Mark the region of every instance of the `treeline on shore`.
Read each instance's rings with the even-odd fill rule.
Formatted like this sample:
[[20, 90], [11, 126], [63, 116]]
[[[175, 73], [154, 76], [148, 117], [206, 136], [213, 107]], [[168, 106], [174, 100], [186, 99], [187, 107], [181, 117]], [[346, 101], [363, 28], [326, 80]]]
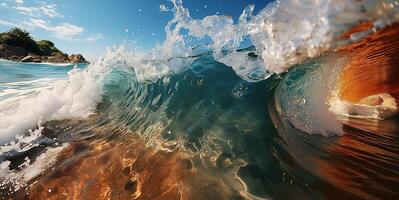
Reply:
[[13, 28], [6, 32], [0, 34], [0, 58], [16, 61], [27, 62], [41, 62], [64, 63], [88, 63], [81, 54], [73, 54], [69, 56], [68, 54], [64, 53], [55, 47], [54, 43], [48, 40], [44, 40], [36, 41], [31, 37], [30, 33], [26, 31], [19, 28]]

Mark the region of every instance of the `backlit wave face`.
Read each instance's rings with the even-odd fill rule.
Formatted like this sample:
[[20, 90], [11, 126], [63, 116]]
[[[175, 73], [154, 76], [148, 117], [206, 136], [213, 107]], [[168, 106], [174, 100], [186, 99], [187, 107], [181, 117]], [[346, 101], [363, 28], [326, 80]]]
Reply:
[[399, 81], [398, 77], [399, 73], [399, 24], [395, 24], [384, 29], [380, 30], [357, 43], [346, 47], [341, 50], [350, 55], [350, 59], [346, 65], [340, 79], [340, 97], [345, 100], [356, 103], [369, 96], [387, 92], [389, 94], [398, 101], [399, 99]]
[[[398, 66], [399, 60], [398, 54], [399, 50], [398, 46], [399, 42], [398, 32], [399, 34], [399, 24], [393, 24], [368, 36], [356, 43], [344, 47], [340, 49], [341, 53], [347, 56], [347, 62], [341, 66], [342, 70], [337, 81], [337, 87], [334, 93], [334, 97], [330, 98], [331, 110], [337, 114], [365, 118], [385, 118], [395, 116], [398, 112], [398, 97], [399, 83], [397, 77], [399, 74]], [[366, 23], [354, 28], [353, 32], [364, 30], [370, 27], [370, 23]]]
[[[305, 184], [307, 190], [319, 192], [312, 192], [311, 198], [330, 199], [354, 199], [358, 198], [365, 199], [395, 199], [399, 194], [396, 189], [399, 185], [399, 180], [396, 178], [399, 174], [397, 157], [399, 156], [397, 149], [399, 142], [399, 135], [398, 119], [377, 120], [373, 119], [361, 119], [353, 118], [341, 121], [340, 130], [343, 136], [335, 137], [321, 137], [318, 135], [310, 135], [304, 132], [293, 125], [283, 116], [272, 105], [269, 110], [279, 134], [278, 144], [282, 144], [278, 148], [276, 155], [281, 161], [281, 165], [289, 176], [293, 178], [294, 185], [299, 188]], [[329, 123], [335, 123], [333, 120]]]
[[[281, 81], [276, 89], [274, 100], [269, 107], [269, 112], [279, 133], [282, 147], [277, 154], [286, 170], [291, 172], [296, 179], [298, 186], [306, 182], [309, 189], [319, 188], [321, 197], [314, 194], [314, 198], [337, 199], [337, 198], [388, 199], [397, 198], [398, 194], [396, 189], [399, 185], [398, 174], [398, 159], [399, 131], [397, 113], [397, 77], [398, 34], [399, 30], [396, 24], [376, 32], [354, 44], [344, 47], [340, 51], [331, 53], [296, 66], [293, 70], [289, 71]], [[320, 137], [317, 133], [325, 135], [329, 137]], [[359, 25], [358, 30], [365, 30]]]
[[[133, 52], [125, 48], [112, 49], [86, 69], [72, 71], [67, 80], [57, 82], [51, 90], [43, 89], [37, 96], [25, 100], [14, 107], [15, 112], [11, 115], [0, 113], [3, 119], [0, 123], [1, 139], [7, 141], [33, 127], [40, 121], [48, 121], [53, 119], [76, 118], [86, 117], [94, 112], [96, 104], [102, 100], [104, 81], [113, 68], [133, 68], [136, 79], [142, 83], [154, 82], [164, 77], [184, 72], [201, 55], [210, 51], [215, 60], [231, 67], [238, 76], [249, 82], [261, 81], [269, 77], [274, 73], [282, 73], [296, 64], [300, 63], [307, 59], [357, 41], [368, 35], [397, 21], [398, 5], [397, 1], [333, 1], [329, 0], [319, 1], [278, 1], [270, 4], [257, 14], [253, 14], [253, 6], [246, 7], [237, 23], [227, 16], [208, 16], [202, 19], [193, 19], [187, 9], [183, 7], [183, 1], [172, 1], [174, 18], [169, 22], [165, 28], [167, 36], [163, 43], [155, 47], [148, 53]], [[346, 38], [341, 38], [342, 34], [366, 20], [372, 24], [367, 29], [351, 34]], [[212, 42], [208, 45], [191, 46], [187, 39], [191, 40], [209, 38]], [[249, 37], [253, 46], [245, 51], [240, 51], [242, 40]], [[30, 115], [20, 114], [33, 105], [37, 105]], [[189, 37], [184, 37], [180, 32], [187, 29]], [[47, 99], [53, 99], [52, 102], [41, 104]], [[16, 120], [22, 116], [23, 120]], [[294, 27], [295, 32], [291, 31]]]

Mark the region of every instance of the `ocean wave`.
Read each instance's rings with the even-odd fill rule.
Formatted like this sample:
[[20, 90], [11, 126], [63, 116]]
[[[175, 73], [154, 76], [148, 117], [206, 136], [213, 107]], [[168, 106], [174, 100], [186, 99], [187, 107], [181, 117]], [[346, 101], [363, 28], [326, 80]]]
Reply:
[[[59, 80], [50, 88], [45, 88], [34, 97], [19, 101], [12, 113], [1, 113], [0, 129], [2, 141], [9, 140], [14, 136], [22, 133], [36, 125], [39, 120], [46, 121], [53, 119], [77, 118], [85, 117], [95, 112], [96, 105], [101, 99], [105, 77], [109, 74], [112, 69], [120, 67], [133, 67], [136, 80], [144, 83], [153, 82], [171, 74], [178, 74], [188, 69], [198, 57], [194, 47], [189, 44], [180, 32], [188, 29], [188, 36], [196, 38], [209, 38], [212, 42], [204, 47], [205, 52], [210, 51], [216, 60], [233, 68], [236, 74], [245, 80], [250, 82], [262, 80], [268, 78], [271, 74], [284, 72], [295, 64], [300, 63], [307, 59], [335, 49], [340, 45], [362, 38], [359, 33], [350, 37], [350, 41], [346, 41], [338, 37], [354, 26], [365, 21], [374, 23], [371, 31], [382, 28], [398, 20], [398, 6], [396, 1], [311, 1], [278, 1], [270, 4], [257, 14], [253, 14], [254, 7], [251, 5], [244, 10], [237, 23], [227, 16], [208, 16], [203, 19], [193, 19], [181, 0], [174, 0], [173, 5], [174, 18], [165, 27], [167, 36], [164, 42], [158, 45], [148, 54], [129, 51], [123, 47], [111, 50], [96, 62], [90, 65], [85, 69], [75, 69], [69, 72], [67, 80]], [[254, 47], [244, 51], [240, 50], [242, 41], [245, 37], [249, 37]]]
[[[75, 67], [63, 75], [45, 78], [39, 76], [21, 77], [22, 81], [14, 81], [9, 78], [0, 93], [0, 177], [16, 183], [17, 187], [23, 188], [29, 181], [54, 164], [56, 156], [67, 147], [66, 142], [79, 149], [79, 145], [74, 140], [96, 137], [91, 144], [97, 152], [96, 159], [102, 162], [102, 148], [109, 144], [121, 147], [118, 151], [129, 153], [127, 144], [133, 135], [138, 136], [145, 147], [161, 152], [176, 152], [190, 158], [189, 166], [214, 170], [230, 183], [234, 182], [233, 190], [245, 190], [241, 193], [252, 198], [275, 196], [285, 199], [294, 197], [298, 190], [322, 193], [317, 186], [294, 180], [301, 180], [301, 172], [312, 173], [317, 179], [330, 181], [336, 188], [342, 188], [342, 180], [322, 176], [335, 171], [313, 169], [314, 159], [300, 159], [311, 154], [325, 163], [332, 162], [323, 155], [341, 156], [338, 151], [351, 160], [353, 146], [342, 148], [340, 143], [327, 144], [338, 136], [344, 137], [343, 146], [352, 125], [340, 116], [353, 117], [348, 110], [358, 110], [362, 117], [380, 117], [382, 107], [367, 107], [363, 105], [345, 104], [343, 110], [334, 110], [341, 102], [334, 102], [338, 88], [339, 77], [350, 56], [335, 51], [342, 47], [359, 41], [398, 20], [398, 1], [312, 1], [278, 1], [270, 4], [257, 14], [253, 13], [254, 7], [248, 5], [236, 23], [228, 16], [208, 16], [202, 19], [193, 19], [181, 1], [174, 0], [172, 10], [174, 17], [165, 28], [167, 35], [166, 40], [147, 53], [133, 51], [125, 46], [111, 48], [95, 62], [83, 68]], [[49, 147], [44, 154], [34, 161], [25, 160], [19, 169], [10, 170], [12, 157], [24, 157], [38, 147]], [[396, 155], [390, 142], [392, 130], [388, 130], [381, 149], [389, 149], [383, 159], [389, 160]], [[367, 138], [370, 131], [365, 131], [365, 135], [349, 135], [349, 143], [365, 139], [370, 148], [381, 145]], [[291, 174], [290, 167], [285, 166], [279, 154], [289, 154], [297, 161], [290, 161], [300, 169]], [[188, 38], [210, 39], [211, 43], [192, 46], [181, 30], [188, 30]], [[342, 37], [353, 28], [365, 22], [370, 23], [371, 28]], [[243, 48], [243, 41], [246, 37], [251, 40], [251, 46]], [[395, 175], [397, 162], [388, 162]], [[92, 162], [85, 159], [85, 167], [90, 168]], [[384, 96], [384, 102], [390, 102], [391, 96]], [[372, 172], [384, 173], [383, 167]], [[304, 192], [301, 197], [315, 197]], [[368, 153], [360, 148], [362, 157]], [[276, 173], [276, 179], [269, 177], [271, 173]], [[276, 134], [270, 117], [274, 119]], [[341, 162], [346, 166], [350, 166], [351, 162]], [[279, 75], [290, 69], [283, 77]], [[41, 169], [31, 171], [35, 166]], [[272, 97], [272, 105], [267, 104]], [[6, 62], [11, 66], [17, 63]], [[374, 152], [381, 152], [379, 147]]]
[[[6, 142], [12, 139], [17, 135], [24, 134], [28, 130], [34, 127], [40, 121], [46, 122], [50, 120], [70, 118], [84, 118], [95, 112], [96, 104], [101, 101], [103, 80], [107, 75], [113, 66], [117, 67], [120, 60], [116, 49], [110, 49], [107, 54], [100, 58], [97, 62], [86, 68], [75, 68], [67, 73], [67, 78], [59, 79], [53, 82], [46, 82], [44, 87], [35, 89], [35, 94], [28, 96], [18, 96], [8, 99], [7, 105], [2, 105], [2, 111], [0, 115], [2, 119], [0, 123], [0, 141]], [[16, 83], [7, 83], [9, 85]]]
[[[176, 73], [184, 66], [186, 59], [192, 55], [197, 46], [190, 46], [188, 40], [210, 38], [211, 43], [202, 47], [212, 52], [215, 59], [233, 68], [240, 77], [248, 81], [257, 81], [265, 79], [274, 73], [281, 73], [286, 71], [295, 64], [299, 64], [305, 60], [320, 55], [325, 52], [335, 50], [339, 47], [361, 39], [374, 31], [396, 22], [399, 18], [397, 14], [399, 10], [398, 1], [376, 1], [372, 0], [358, 1], [335, 1], [331, 0], [317, 1], [310, 0], [306, 1], [297, 1], [285, 0], [271, 3], [257, 14], [253, 14], [254, 6], [250, 5], [243, 12], [236, 23], [231, 17], [214, 15], [199, 19], [193, 19], [188, 9], [184, 8], [182, 0], [173, 0], [173, 6], [174, 17], [165, 28], [167, 36], [163, 43], [155, 47], [151, 54], [152, 58], [159, 59], [165, 61], [160, 70], [153, 70], [143, 74], [143, 76], [158, 77], [153, 74], [167, 74], [171, 72]], [[365, 22], [373, 23], [372, 28], [350, 35], [349, 40], [341, 36], [355, 26]], [[249, 38], [254, 46], [254, 50], [250, 52], [239, 51], [245, 38]], [[179, 33], [183, 30], [188, 31], [188, 39]], [[151, 67], [151, 69], [157, 69], [157, 67]]]

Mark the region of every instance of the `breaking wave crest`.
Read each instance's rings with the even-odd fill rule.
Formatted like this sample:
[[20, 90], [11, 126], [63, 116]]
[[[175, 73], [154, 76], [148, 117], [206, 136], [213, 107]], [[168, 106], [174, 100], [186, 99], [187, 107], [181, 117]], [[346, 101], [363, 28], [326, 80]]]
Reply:
[[[52, 83], [51, 89], [45, 89], [37, 93], [35, 97], [22, 101], [8, 109], [2, 108], [2, 121], [0, 125], [1, 137], [10, 139], [13, 134], [19, 134], [36, 125], [39, 119], [43, 121], [75, 117], [85, 117], [94, 112], [96, 104], [101, 101], [103, 81], [113, 68], [122, 67], [133, 67], [135, 74], [135, 78], [141, 82], [152, 82], [171, 74], [178, 74], [187, 69], [191, 63], [203, 54], [211, 53], [215, 60], [231, 67], [237, 75], [247, 81], [259, 81], [267, 78], [274, 73], [280, 73], [308, 58], [320, 55], [324, 52], [332, 51], [339, 46], [358, 40], [369, 33], [398, 21], [398, 1], [334, 1], [330, 0], [320, 1], [279, 1], [271, 3], [257, 14], [253, 14], [254, 6], [250, 5], [245, 9], [237, 22], [228, 16], [208, 16], [202, 19], [193, 19], [190, 15], [189, 10], [184, 8], [181, 0], [173, 0], [173, 9], [174, 17], [165, 28], [167, 36], [164, 42], [158, 45], [149, 53], [141, 53], [129, 51], [123, 47], [110, 50], [96, 62], [85, 69], [75, 69], [68, 73], [68, 80], [60, 80]], [[371, 29], [354, 34], [346, 40], [339, 36], [354, 26], [364, 22], [374, 23]], [[195, 40], [208, 39], [210, 43], [199, 46], [192, 46], [190, 41]], [[252, 47], [242, 51], [244, 39], [249, 39]], [[180, 34], [182, 30], [188, 30], [188, 35]], [[29, 114], [24, 112], [30, 110]]]

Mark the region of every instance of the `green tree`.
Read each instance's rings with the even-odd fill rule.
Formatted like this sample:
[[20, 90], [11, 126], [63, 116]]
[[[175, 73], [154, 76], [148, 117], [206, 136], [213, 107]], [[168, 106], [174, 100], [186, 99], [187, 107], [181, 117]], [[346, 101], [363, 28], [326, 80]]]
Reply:
[[31, 52], [40, 55], [44, 54], [36, 43], [32, 38], [28, 32], [19, 28], [12, 28], [11, 30], [7, 32], [0, 35], [0, 43], [2, 44], [6, 44], [8, 45], [21, 47], [25, 49], [26, 54]]
[[41, 51], [42, 51], [43, 55], [47, 56], [51, 56], [52, 54], [52, 47], [55, 45], [51, 42], [46, 40], [40, 40], [42, 41], [37, 41], [36, 43]]
[[42, 52], [44, 56], [50, 56], [59, 53], [63, 53], [55, 47], [53, 42], [46, 40], [41, 40], [36, 42], [39, 48]]
[[35, 42], [39, 45], [40, 44], [41, 45], [45, 45], [50, 47], [54, 47], [54, 43], [48, 40], [42, 40]]

